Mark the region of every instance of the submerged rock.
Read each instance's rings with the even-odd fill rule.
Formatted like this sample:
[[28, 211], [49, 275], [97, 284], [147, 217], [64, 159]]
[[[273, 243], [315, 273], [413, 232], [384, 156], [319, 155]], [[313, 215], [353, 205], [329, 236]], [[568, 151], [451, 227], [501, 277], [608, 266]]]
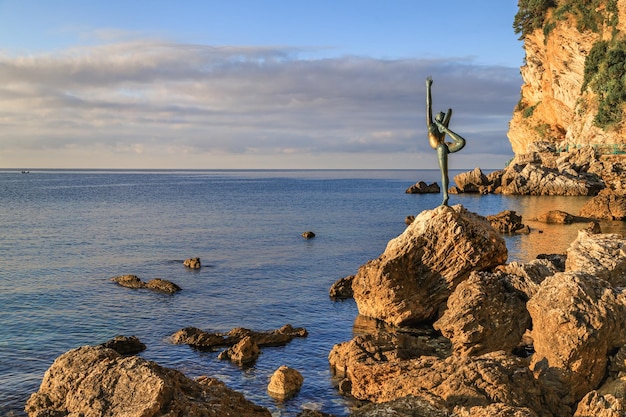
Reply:
[[389, 242], [383, 254], [359, 268], [352, 286], [356, 303], [360, 314], [382, 320], [395, 325], [403, 325], [428, 320], [435, 317], [457, 285], [468, 277], [471, 272], [488, 269], [504, 263], [507, 258], [507, 251], [503, 238], [483, 217], [468, 211], [460, 205], [451, 207], [443, 206], [422, 212], [402, 234]]
[[46, 372], [39, 390], [28, 399], [25, 410], [30, 417], [57, 416], [114, 416], [137, 417], [181, 416], [192, 417], [223, 417], [237, 415], [255, 417], [271, 417], [271, 412], [250, 402], [240, 393], [231, 390], [214, 378], [202, 377], [195, 381], [175, 370], [163, 367], [154, 362], [134, 356], [124, 357], [114, 350], [99, 346], [84, 346], [70, 351], [58, 357]]

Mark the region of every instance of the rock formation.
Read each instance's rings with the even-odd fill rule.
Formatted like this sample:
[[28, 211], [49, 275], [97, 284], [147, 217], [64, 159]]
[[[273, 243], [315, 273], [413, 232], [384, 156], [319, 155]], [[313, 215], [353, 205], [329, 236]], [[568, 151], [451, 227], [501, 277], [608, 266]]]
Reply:
[[26, 411], [30, 417], [59, 416], [115, 416], [138, 417], [180, 416], [193, 417], [223, 417], [236, 415], [271, 417], [270, 411], [246, 400], [243, 395], [227, 388], [224, 384], [213, 378], [202, 377], [194, 381], [175, 370], [165, 368], [153, 362], [134, 356], [126, 357], [113, 350], [100, 346], [85, 346], [70, 351], [58, 357], [45, 374], [40, 389], [30, 397], [26, 404]]
[[210, 333], [194, 327], [190, 327], [184, 328], [178, 331], [171, 336], [172, 342], [176, 344], [185, 344], [198, 349], [212, 350], [217, 348], [234, 346], [248, 336], [258, 347], [269, 346], [284, 346], [296, 337], [306, 337], [308, 333], [305, 328], [295, 328], [288, 323], [279, 329], [266, 332], [257, 332], [243, 328], [235, 328], [227, 333]]
[[193, 258], [189, 258], [183, 261], [183, 265], [188, 268], [193, 269], [200, 269], [201, 267], [201, 262], [199, 257], [195, 257]]
[[440, 189], [439, 185], [435, 182], [427, 185], [424, 181], [420, 181], [415, 184], [409, 187], [405, 192], [411, 194], [435, 193], [439, 193]]
[[169, 281], [158, 278], [153, 279], [145, 283], [140, 278], [135, 275], [124, 275], [112, 278], [111, 281], [115, 282], [119, 285], [128, 288], [135, 289], [148, 288], [163, 293], [172, 294], [182, 290], [179, 286]]
[[240, 365], [246, 365], [254, 363], [260, 354], [260, 349], [251, 336], [246, 336], [238, 342], [226, 350], [221, 352], [218, 356], [218, 359], [223, 360], [228, 359]]
[[501, 233], [506, 234], [525, 234], [530, 233], [530, 228], [522, 223], [522, 217], [516, 214], [516, 212], [511, 210], [505, 210], [495, 215], [490, 215], [486, 217], [492, 226]]
[[597, 195], [586, 203], [580, 210], [580, 216], [594, 219], [617, 220], [623, 221], [626, 220], [626, 195], [616, 193], [613, 189], [608, 188], [603, 190]]
[[284, 400], [293, 397], [302, 387], [304, 379], [301, 373], [296, 370], [283, 365], [276, 370], [272, 375], [268, 387], [268, 393], [273, 397], [277, 399]]
[[[358, 410], [352, 416], [393, 415], [401, 410], [423, 410], [421, 415], [456, 417], [498, 416], [559, 417], [623, 416], [626, 405], [626, 285], [625, 239], [621, 235], [593, 233], [583, 229], [564, 255], [547, 255], [526, 264], [496, 262], [482, 268], [458, 268], [448, 246], [439, 247], [434, 242], [445, 242], [450, 230], [466, 230], [470, 236], [489, 236], [486, 228], [470, 227], [457, 218], [465, 215], [461, 207], [441, 207], [418, 215], [415, 221], [402, 235], [390, 241], [383, 255], [360, 268], [353, 283], [356, 303], [364, 303], [370, 310], [358, 304], [360, 312], [371, 311], [369, 315], [385, 322], [365, 323], [355, 320], [355, 339], [334, 346], [329, 355], [331, 368], [339, 380], [338, 389], [342, 394], [373, 403]], [[433, 271], [458, 270], [463, 278], [453, 284], [433, 283], [422, 278]], [[402, 310], [405, 306], [433, 320], [432, 325], [423, 320], [408, 320], [409, 314]], [[424, 296], [410, 284], [418, 281], [418, 287], [427, 288], [430, 298]], [[377, 300], [382, 306], [370, 307], [367, 296]], [[431, 261], [431, 252], [440, 254], [438, 264]], [[423, 314], [426, 305], [433, 314]], [[443, 306], [432, 300], [445, 299]], [[455, 236], [455, 241], [461, 242], [465, 237]]]
[[382, 255], [359, 268], [352, 285], [355, 300], [360, 314], [379, 319], [392, 324], [400, 325], [433, 319], [457, 285], [468, 277], [471, 272], [487, 269], [504, 263], [507, 258], [507, 251], [503, 238], [484, 218], [457, 205], [453, 207], [443, 206], [422, 212], [401, 235], [390, 241]]

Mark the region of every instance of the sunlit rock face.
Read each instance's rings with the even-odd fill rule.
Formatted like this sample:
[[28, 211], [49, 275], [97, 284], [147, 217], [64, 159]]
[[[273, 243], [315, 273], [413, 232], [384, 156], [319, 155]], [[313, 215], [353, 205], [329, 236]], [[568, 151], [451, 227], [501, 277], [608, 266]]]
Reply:
[[[572, 16], [562, 20], [555, 19], [555, 25], [546, 36], [543, 29], [538, 29], [524, 37], [525, 62], [521, 69], [523, 83], [520, 101], [514, 112], [509, 128], [508, 136], [515, 155], [529, 153], [532, 142], [545, 141], [561, 145], [596, 144], [626, 144], [626, 123], [622, 123], [605, 130], [594, 125], [593, 121], [598, 109], [598, 97], [588, 87], [581, 91], [584, 79], [585, 60], [595, 43], [600, 40], [609, 40], [613, 35], [614, 27], [605, 25], [599, 28], [598, 33], [589, 30], [581, 31], [577, 29], [577, 23]], [[619, 22], [615, 29], [617, 34], [626, 32], [626, 0], [617, 0]]]

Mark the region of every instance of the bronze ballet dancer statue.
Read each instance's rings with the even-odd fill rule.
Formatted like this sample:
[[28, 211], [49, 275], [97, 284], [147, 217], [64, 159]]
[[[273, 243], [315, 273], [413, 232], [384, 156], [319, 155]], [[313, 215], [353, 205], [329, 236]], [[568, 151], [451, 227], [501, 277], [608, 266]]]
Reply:
[[[428, 135], [430, 146], [437, 151], [438, 160], [442, 177], [443, 200], [442, 205], [448, 205], [448, 187], [449, 183], [448, 172], [448, 154], [460, 151], [465, 146], [466, 142], [464, 138], [449, 129], [448, 127], [452, 113], [452, 109], [448, 109], [447, 113], [439, 112], [433, 121], [432, 114], [432, 103], [431, 88], [433, 81], [430, 75], [426, 80], [426, 91], [427, 119]], [[446, 133], [453, 141], [452, 143], [445, 142]]]

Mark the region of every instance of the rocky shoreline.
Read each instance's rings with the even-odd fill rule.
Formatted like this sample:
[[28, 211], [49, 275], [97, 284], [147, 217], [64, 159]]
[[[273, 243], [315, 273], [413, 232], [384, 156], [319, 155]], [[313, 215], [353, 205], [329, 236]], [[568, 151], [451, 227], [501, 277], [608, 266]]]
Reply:
[[[502, 237], [489, 220], [460, 206], [442, 206], [420, 213], [401, 235], [389, 242], [383, 254], [359, 268], [355, 275], [341, 280], [330, 290], [334, 298], [354, 297], [360, 314], [359, 336], [335, 346], [329, 354], [329, 363], [337, 379], [339, 392], [361, 405], [350, 416], [364, 417], [385, 415], [455, 417], [507, 416], [548, 417], [622, 416], [626, 408], [626, 278], [625, 239], [619, 235], [598, 233], [597, 227], [583, 229], [564, 255], [546, 255], [527, 264], [507, 263], [507, 249]], [[103, 415], [148, 416], [184, 416], [271, 415], [270, 411], [252, 403], [214, 378], [204, 376], [195, 380], [134, 355], [141, 350], [141, 342], [133, 340], [130, 348], [122, 339], [101, 345], [80, 347], [61, 355], [45, 374], [40, 390], [32, 395], [25, 406], [29, 416]], [[276, 346], [307, 335], [307, 330], [288, 326], [267, 333], [238, 328], [224, 334], [211, 334], [195, 328], [180, 329], [171, 340], [200, 349], [226, 348], [220, 356], [243, 366], [254, 363], [260, 346]], [[295, 395], [304, 382], [297, 370], [279, 369], [268, 394], [282, 399]], [[303, 410], [298, 416], [331, 416], [316, 410]]]

